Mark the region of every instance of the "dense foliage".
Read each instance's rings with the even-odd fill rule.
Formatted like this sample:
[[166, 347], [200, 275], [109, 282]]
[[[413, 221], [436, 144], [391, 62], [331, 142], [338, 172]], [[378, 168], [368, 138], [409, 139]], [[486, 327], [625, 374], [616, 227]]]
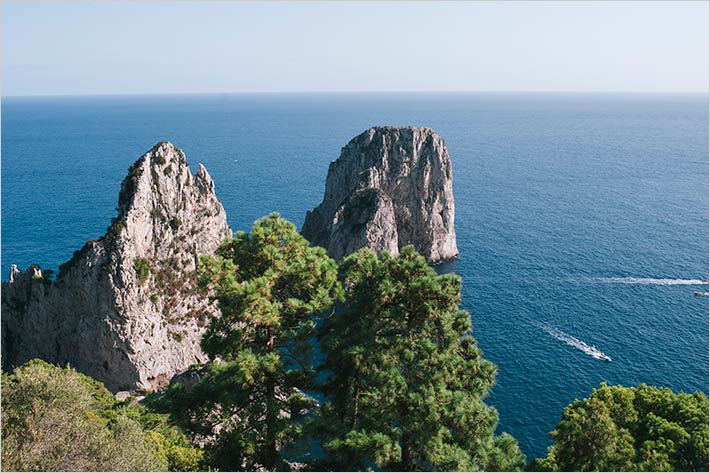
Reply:
[[[465, 470], [514, 471], [522, 468], [525, 460], [514, 437], [494, 434], [498, 419], [496, 410], [483, 402], [495, 380], [496, 366], [483, 358], [472, 334], [470, 314], [460, 308], [461, 279], [453, 275], [438, 275], [412, 247], [403, 248], [399, 258], [362, 249], [337, 265], [322, 248], [311, 247], [290, 223], [273, 214], [256, 222], [249, 234], [241, 232], [221, 246], [214, 257], [201, 258], [200, 284], [211, 291], [221, 310], [221, 316], [212, 318], [201, 343], [211, 362], [191, 368], [165, 391], [147, 396], [145, 407], [131, 398], [121, 403], [98, 382], [69, 368], [59, 368], [36, 359], [2, 376], [2, 470], [92, 471], [299, 470]], [[708, 470], [708, 398], [701, 393], [688, 394], [642, 385], [633, 389], [603, 384], [588, 398], [566, 406], [546, 458], [528, 463], [528, 469], [560, 471]], [[141, 282], [151, 276], [148, 262], [137, 259], [134, 267]], [[191, 436], [193, 447], [183, 431], [169, 423], [167, 415]]]
[[296, 418], [306, 410], [315, 406], [315, 401], [304, 394], [312, 385], [315, 372], [312, 342], [316, 322], [313, 315], [331, 307], [342, 291], [337, 280], [337, 265], [321, 248], [311, 247], [292, 224], [273, 214], [256, 222], [249, 234], [241, 232], [218, 248], [216, 257], [203, 257], [201, 283], [213, 288], [223, 316], [212, 319], [202, 342], [203, 348], [213, 361], [203, 371], [201, 380], [190, 389], [175, 385], [163, 399], [184, 425], [195, 434], [214, 438], [210, 443], [210, 456], [214, 466], [224, 470], [247, 469], [290, 469], [285, 452], [295, 446], [303, 428]]
[[642, 385], [630, 388], [603, 384], [588, 398], [575, 401], [564, 409], [561, 421], [551, 435], [554, 441], [546, 458], [533, 462], [531, 468], [559, 471], [708, 471], [708, 398], [700, 392], [692, 394], [674, 393], [669, 389]]
[[513, 438], [505, 434], [497, 438], [493, 435], [498, 419], [495, 409], [484, 404], [483, 400], [494, 381], [496, 366], [483, 358], [472, 335], [469, 313], [459, 309], [461, 280], [453, 275], [439, 276], [411, 246], [403, 249], [399, 257], [393, 258], [386, 253], [379, 257], [369, 249], [360, 250], [342, 263], [341, 271], [346, 291], [344, 309], [322, 323], [320, 334], [327, 378], [323, 388], [328, 401], [323, 407], [317, 427], [327, 457], [317, 467], [341, 470], [360, 470], [374, 467], [402, 471], [431, 470], [514, 470], [523, 467], [524, 459]]
[[13, 375], [2, 373], [2, 466], [4, 471], [166, 471], [187, 471], [200, 469], [201, 451], [191, 447], [186, 437], [175, 428], [168, 425], [166, 416], [152, 413], [130, 401], [123, 403], [119, 402], [98, 382], [69, 368], [59, 368], [37, 359], [15, 369]]

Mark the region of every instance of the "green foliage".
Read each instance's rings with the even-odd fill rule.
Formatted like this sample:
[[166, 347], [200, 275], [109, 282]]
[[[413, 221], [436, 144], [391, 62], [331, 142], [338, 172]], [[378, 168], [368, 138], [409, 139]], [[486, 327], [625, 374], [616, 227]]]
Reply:
[[403, 471], [434, 470], [520, 469], [525, 461], [512, 436], [493, 437], [498, 413], [482, 401], [494, 381], [495, 366], [483, 358], [471, 334], [470, 314], [459, 309], [461, 281], [454, 275], [439, 276], [411, 246], [403, 249], [399, 258], [392, 258], [386, 252], [379, 258], [371, 250], [361, 250], [344, 260], [340, 269], [346, 290], [344, 309], [324, 322], [319, 332], [328, 377], [323, 388], [328, 399], [313, 426], [325, 453], [325, 459], [315, 466], [319, 469], [362, 470], [373, 466]]
[[177, 384], [172, 386], [160, 402], [180, 423], [197, 436], [213, 436], [209, 453], [211, 465], [223, 470], [289, 469], [283, 454], [301, 435], [302, 427], [296, 418], [307, 409], [314, 407], [315, 402], [302, 393], [313, 385], [314, 367], [312, 341], [316, 315], [329, 308], [342, 292], [337, 279], [337, 265], [321, 248], [312, 248], [292, 224], [273, 214], [255, 222], [250, 235], [242, 232], [219, 247], [216, 257], [204, 257], [201, 261], [201, 284], [213, 288], [223, 316], [212, 319], [202, 341], [202, 347], [213, 361], [206, 367], [201, 380], [189, 388]]
[[69, 368], [60, 368], [38, 360], [33, 360], [15, 370], [14, 375], [2, 374], [2, 461], [4, 470], [19, 471], [170, 471], [193, 471], [201, 467], [202, 452], [190, 446], [186, 436], [167, 423], [167, 416], [148, 412], [144, 406], [118, 402], [102, 384]]
[[150, 265], [146, 259], [138, 257], [134, 260], [134, 264], [133, 266], [140, 284], [143, 285], [148, 279], [150, 277], [151, 271]]
[[172, 332], [171, 335], [176, 341], [181, 342], [184, 340], [184, 334], [181, 332]]
[[160, 209], [156, 207], [151, 210], [150, 214], [152, 218], [157, 219], [162, 222], [165, 222], [166, 218], [165, 216]]
[[115, 221], [109, 228], [107, 232], [107, 240], [111, 241], [115, 240], [125, 228], [125, 223], [122, 221]]
[[[165, 392], [152, 394], [145, 400], [151, 408], [170, 413], [173, 421], [206, 446], [204, 451], [193, 447], [184, 433], [159, 414], [129, 399], [120, 403], [100, 383], [69, 368], [62, 369], [36, 359], [2, 376], [2, 462], [5, 470], [86, 471], [116, 470], [161, 471], [291, 469], [304, 449], [323, 453], [300, 468], [346, 470], [382, 469], [407, 471], [468, 470], [513, 471], [521, 469], [525, 460], [514, 438], [507, 434], [496, 436], [497, 411], [483, 402], [495, 380], [496, 366], [484, 359], [473, 337], [469, 313], [459, 309], [461, 282], [455, 275], [438, 275], [412, 247], [405, 247], [397, 258], [363, 249], [345, 259], [339, 269], [322, 248], [312, 248], [290, 223], [273, 214], [255, 222], [250, 234], [240, 232], [221, 246], [214, 257], [202, 257], [198, 273], [202, 290], [212, 290], [223, 315], [211, 319], [201, 344], [211, 361], [205, 366], [191, 366], [190, 386], [174, 382]], [[527, 469], [561, 471], [704, 470], [708, 463], [708, 399], [701, 393], [688, 394], [642, 385], [633, 389], [603, 384], [588, 398], [566, 406], [546, 458], [531, 461]], [[148, 281], [152, 270], [147, 260], [137, 257], [133, 264], [140, 285]], [[175, 286], [175, 271], [155, 271], [156, 285], [169, 288]], [[319, 339], [323, 363], [317, 370], [313, 342]], [[109, 239], [117, 236], [125, 225], [117, 220], [109, 231]], [[318, 390], [325, 396], [321, 406], [306, 394]], [[345, 295], [344, 305], [324, 316]], [[175, 340], [182, 341], [183, 332], [170, 332]], [[169, 222], [176, 231], [180, 221]], [[157, 305], [158, 293], [150, 298]], [[153, 216], [164, 218], [158, 209]]]
[[167, 464], [169, 471], [198, 471], [203, 470], [204, 451], [191, 446], [182, 433], [177, 436], [172, 431], [163, 429], [162, 431], [154, 430], [150, 430], [146, 433], [146, 437], [156, 448], [156, 455], [159, 459]]
[[100, 413], [106, 402], [101, 392], [94, 392], [92, 384], [73, 370], [63, 370], [35, 359], [17, 370], [13, 376], [3, 373], [2, 386], [2, 460], [4, 470], [21, 471], [35, 470], [44, 471], [57, 471], [146, 470], [155, 471], [164, 470], [165, 464], [158, 460], [137, 424], [120, 414], [110, 423]]
[[136, 178], [140, 177], [142, 174], [142, 169], [140, 166], [138, 160], [137, 162], [130, 166], [128, 170], [129, 176]]
[[576, 400], [564, 409], [562, 418], [551, 436], [555, 442], [549, 447], [547, 457], [534, 462], [530, 468], [555, 471], [708, 471], [708, 398], [702, 393], [674, 393], [669, 389], [643, 385], [629, 388], [602, 383], [588, 399]]

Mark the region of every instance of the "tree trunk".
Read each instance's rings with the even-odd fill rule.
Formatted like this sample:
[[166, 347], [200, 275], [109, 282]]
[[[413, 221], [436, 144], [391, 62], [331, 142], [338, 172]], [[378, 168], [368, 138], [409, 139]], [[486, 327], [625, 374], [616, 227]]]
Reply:
[[359, 411], [360, 377], [360, 368], [358, 367], [355, 374], [354, 389], [353, 387], [354, 393], [354, 401], [353, 412], [350, 426], [350, 430], [353, 430], [356, 424]]
[[[276, 399], [275, 386], [276, 382], [272, 373], [266, 376], [267, 403], [266, 424], [266, 444], [265, 469], [273, 471], [276, 467], [277, 452], [276, 443], [276, 434], [278, 415], [278, 404]], [[270, 328], [268, 334], [266, 350], [269, 353], [273, 352], [274, 346], [274, 336]]]
[[407, 432], [403, 432], [401, 442], [401, 450], [402, 454], [401, 459], [401, 466], [400, 471], [413, 471], [410, 464], [411, 462], [411, 457], [409, 436]]

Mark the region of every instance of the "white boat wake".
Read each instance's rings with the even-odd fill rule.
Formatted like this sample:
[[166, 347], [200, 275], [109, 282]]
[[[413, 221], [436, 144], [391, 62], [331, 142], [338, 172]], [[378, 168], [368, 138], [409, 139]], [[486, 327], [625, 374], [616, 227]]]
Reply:
[[542, 327], [545, 331], [556, 339], [565, 343], [575, 348], [596, 359], [607, 361], [613, 361], [610, 357], [592, 345], [590, 345], [580, 340], [553, 327], [543, 325]]
[[608, 283], [634, 284], [649, 285], [708, 285], [708, 281], [693, 279], [667, 279], [645, 278], [623, 277], [625, 278], [613, 277], [611, 278], [596, 278], [597, 281]]

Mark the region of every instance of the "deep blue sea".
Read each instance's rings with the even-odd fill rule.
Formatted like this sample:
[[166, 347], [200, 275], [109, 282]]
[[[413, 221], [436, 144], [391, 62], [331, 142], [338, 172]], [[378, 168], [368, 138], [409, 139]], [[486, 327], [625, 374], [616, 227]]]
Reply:
[[[489, 401], [500, 411], [500, 429], [514, 435], [529, 458], [543, 455], [565, 404], [588, 395], [601, 381], [626, 385], [642, 383], [708, 392], [708, 298], [692, 295], [708, 288], [697, 281], [708, 278], [708, 97], [699, 95], [548, 94], [321, 94], [23, 98], [4, 98], [2, 104], [2, 277], [7, 280], [10, 263], [56, 268], [87, 240], [103, 234], [114, 215], [120, 183], [130, 165], [156, 142], [168, 139], [184, 150], [194, 171], [198, 162], [206, 164], [234, 230], [248, 230], [254, 220], [276, 210], [300, 227], [307, 211], [321, 202], [328, 165], [351, 138], [373, 125], [411, 125], [432, 127], [445, 139], [453, 162], [459, 259], [437, 268], [455, 272], [463, 277], [463, 305], [472, 315], [475, 335], [486, 356], [500, 367]], [[598, 360], [586, 353], [592, 344], [612, 358], [612, 363]]]

